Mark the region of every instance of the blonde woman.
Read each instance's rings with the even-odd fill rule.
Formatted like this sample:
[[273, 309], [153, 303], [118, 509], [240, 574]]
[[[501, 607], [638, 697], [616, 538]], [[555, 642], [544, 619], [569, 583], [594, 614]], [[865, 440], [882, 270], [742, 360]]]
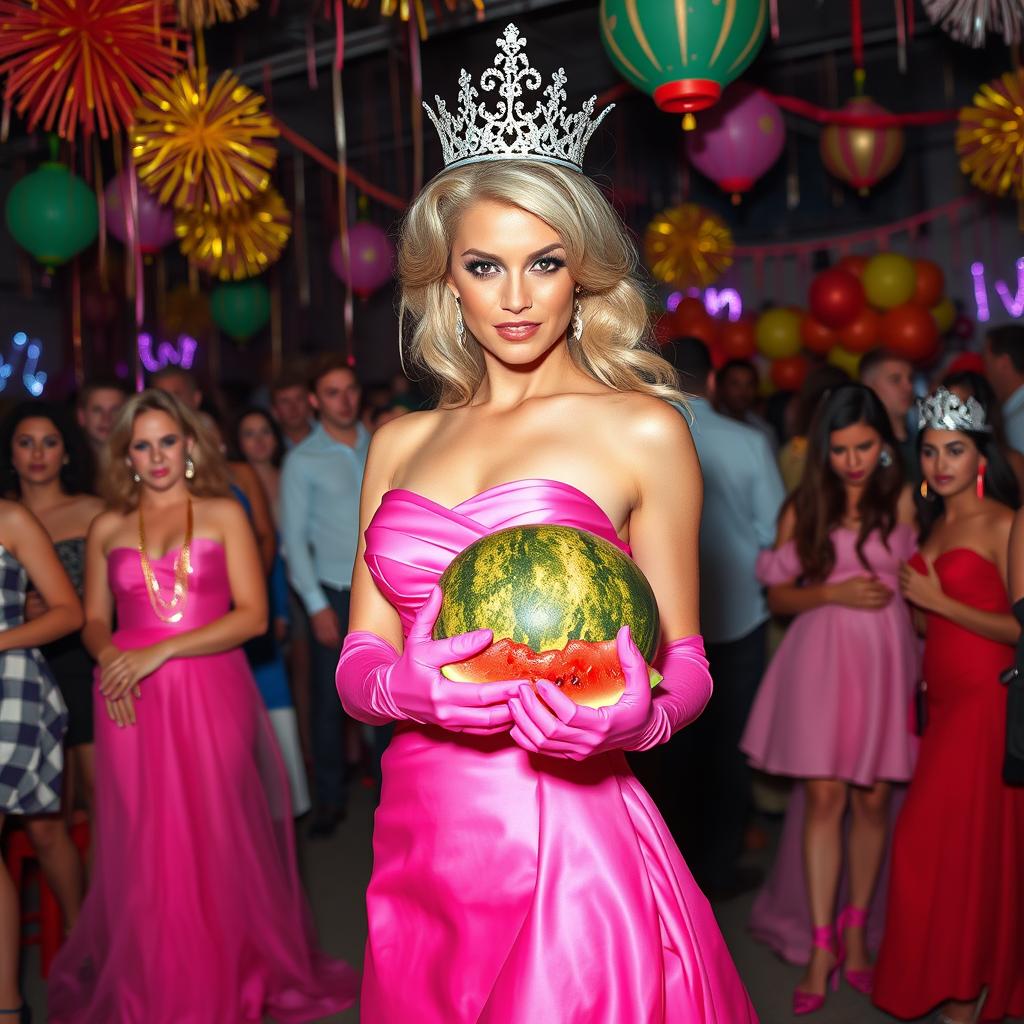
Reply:
[[[543, 1020], [619, 1024], [624, 1021], [743, 1024], [756, 1018], [711, 914], [651, 801], [627, 768], [623, 751], [654, 747], [700, 713], [711, 689], [698, 628], [697, 540], [701, 505], [700, 470], [685, 419], [669, 402], [681, 400], [671, 367], [648, 348], [645, 301], [632, 276], [636, 255], [608, 202], [578, 168], [593, 124], [530, 108], [531, 97], [516, 101], [506, 135], [462, 131], [440, 114], [448, 169], [428, 184], [406, 215], [399, 254], [404, 307], [416, 322], [408, 348], [411, 361], [438, 386], [440, 406], [382, 425], [372, 442], [362, 490], [361, 543], [353, 583], [350, 627], [338, 668], [340, 698], [350, 714], [372, 724], [398, 723], [384, 759], [382, 797], [375, 819], [374, 868], [367, 899], [370, 924], [360, 1011], [373, 1024], [525, 1024]], [[632, 554], [657, 592], [663, 632], [658, 664], [666, 680], [653, 700], [643, 660], [625, 629], [617, 639], [628, 685], [618, 705], [598, 711], [578, 707], [547, 683], [538, 696], [520, 680], [482, 685], [448, 683], [437, 669], [486, 648], [490, 633], [430, 640], [441, 597], [436, 580], [457, 551], [501, 526], [555, 522], [589, 530]], [[500, 39], [494, 98], [534, 87], [515, 25]], [[552, 139], [553, 125], [574, 132], [573, 140]], [[468, 152], [474, 139], [493, 148]]]
[[240, 644], [266, 629], [266, 593], [257, 546], [244, 511], [228, 494], [224, 461], [191, 411], [169, 394], [151, 389], [128, 400], [114, 428], [105, 480], [110, 509], [96, 519], [87, 535], [84, 642], [98, 662], [95, 702], [97, 831], [93, 880], [78, 924], [54, 965], [50, 980], [49, 1020], [54, 1024], [112, 1021], [152, 1024], [224, 1024], [272, 1017], [281, 1022], [316, 1021], [351, 1004], [355, 985], [351, 969], [317, 954], [295, 864], [288, 785], [272, 731]]

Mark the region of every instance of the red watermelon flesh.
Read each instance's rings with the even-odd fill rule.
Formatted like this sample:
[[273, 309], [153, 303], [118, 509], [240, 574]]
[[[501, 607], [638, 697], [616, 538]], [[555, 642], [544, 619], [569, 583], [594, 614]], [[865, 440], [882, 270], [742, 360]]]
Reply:
[[[602, 642], [569, 641], [563, 649], [535, 652], [529, 647], [506, 638], [495, 642], [484, 651], [468, 660], [443, 666], [442, 674], [451, 681], [480, 683], [528, 678], [535, 686], [537, 679], [549, 680], [577, 704], [595, 708], [612, 705], [618, 701], [625, 689], [625, 679], [618, 656], [615, 639]], [[653, 669], [649, 669], [652, 687], [661, 682], [661, 676]]]

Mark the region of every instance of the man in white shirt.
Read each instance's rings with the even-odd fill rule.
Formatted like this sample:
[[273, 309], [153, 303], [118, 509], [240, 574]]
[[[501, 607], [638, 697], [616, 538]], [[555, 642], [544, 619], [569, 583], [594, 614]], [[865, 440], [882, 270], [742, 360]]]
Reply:
[[1024, 453], [1024, 325], [1008, 324], [990, 329], [986, 336], [982, 352], [987, 378], [1001, 404], [1006, 438], [1010, 446], [1017, 451]]
[[678, 734], [668, 758], [680, 816], [685, 823], [680, 836], [686, 860], [701, 884], [712, 897], [726, 898], [759, 884], [761, 874], [738, 866], [751, 805], [749, 768], [738, 743], [765, 666], [769, 613], [763, 589], [754, 575], [759, 551], [773, 546], [784, 489], [771, 448], [762, 433], [714, 410], [710, 402], [715, 380], [708, 350], [698, 339], [679, 338], [662, 350], [679, 372], [681, 388], [690, 395], [691, 428], [704, 476], [704, 503], [700, 536], [701, 627], [714, 681], [714, 695], [701, 718]]

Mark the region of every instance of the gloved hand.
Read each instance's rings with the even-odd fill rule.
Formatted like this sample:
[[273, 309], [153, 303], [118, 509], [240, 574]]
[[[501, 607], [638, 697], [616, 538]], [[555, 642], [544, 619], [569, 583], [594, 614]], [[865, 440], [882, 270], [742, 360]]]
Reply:
[[578, 760], [611, 750], [644, 750], [666, 741], [679, 728], [696, 718], [704, 708], [711, 694], [711, 682], [700, 636], [675, 641], [664, 648], [659, 664], [663, 679], [655, 694], [651, 691], [648, 667], [632, 640], [628, 626], [617, 633], [617, 650], [626, 680], [625, 691], [615, 705], [597, 709], [578, 706], [548, 681], [538, 681], [537, 688], [547, 708], [527, 684], [509, 703], [515, 726], [509, 734], [518, 745], [531, 752]]
[[508, 700], [516, 694], [523, 680], [482, 684], [452, 682], [441, 676], [440, 667], [467, 659], [483, 651], [492, 642], [491, 630], [480, 630], [437, 641], [430, 638], [442, 601], [442, 592], [436, 585], [414, 619], [401, 656], [392, 646], [372, 632], [359, 631], [349, 634], [344, 641], [336, 675], [336, 684], [344, 709], [354, 718], [375, 725], [403, 719], [426, 725], [438, 725], [450, 731], [483, 734], [507, 732], [512, 723]]

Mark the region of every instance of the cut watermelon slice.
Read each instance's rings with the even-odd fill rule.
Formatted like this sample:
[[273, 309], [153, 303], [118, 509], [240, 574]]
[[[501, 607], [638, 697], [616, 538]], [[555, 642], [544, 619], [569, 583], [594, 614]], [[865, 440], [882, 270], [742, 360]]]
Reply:
[[[615, 704], [624, 692], [625, 682], [614, 639], [598, 643], [572, 640], [561, 650], [535, 651], [510, 639], [502, 639], [494, 643], [483, 652], [468, 660], [443, 666], [442, 674], [451, 681], [480, 683], [517, 679], [528, 679], [535, 685], [538, 678], [550, 681], [577, 704], [597, 708]], [[655, 669], [649, 668], [652, 689], [663, 678]]]

